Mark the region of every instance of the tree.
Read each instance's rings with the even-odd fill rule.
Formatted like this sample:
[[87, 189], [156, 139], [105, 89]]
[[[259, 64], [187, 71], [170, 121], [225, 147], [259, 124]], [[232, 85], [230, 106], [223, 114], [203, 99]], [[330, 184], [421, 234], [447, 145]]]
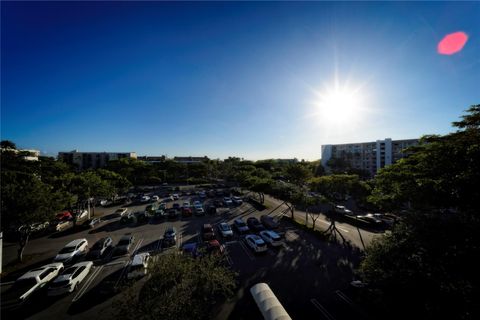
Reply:
[[409, 208], [402, 216], [402, 221], [387, 235], [374, 242], [367, 250], [366, 259], [362, 262], [361, 271], [366, 281], [370, 284], [369, 299], [383, 306], [398, 318], [407, 318], [414, 315], [420, 318], [430, 318], [474, 319], [480, 316], [476, 299], [480, 290], [480, 276], [476, 267], [472, 262], [472, 257], [480, 256], [480, 217], [478, 213], [478, 201], [480, 194], [480, 105], [474, 105], [468, 110], [462, 121], [453, 123], [459, 130], [444, 136], [427, 136], [423, 138], [420, 145], [410, 150], [413, 154], [380, 171], [375, 180], [375, 186], [371, 197], [372, 201], [385, 208], [394, 209]]
[[23, 258], [23, 253], [32, 232], [30, 226], [32, 223], [48, 221], [52, 219], [55, 212], [64, 208], [66, 202], [69, 196], [59, 191], [55, 192], [51, 186], [42, 182], [39, 177], [33, 174], [9, 171], [2, 171], [1, 176], [1, 200], [2, 222], [2, 229], [7, 230], [10, 228], [17, 230], [19, 234], [19, 241], [18, 260], [21, 262]]
[[307, 180], [311, 177], [312, 177], [312, 172], [305, 165], [297, 163], [298, 164], [293, 164], [289, 165], [286, 169], [286, 173], [290, 181], [295, 184], [299, 186], [303, 186]]
[[2, 148], [9, 149], [17, 149], [16, 144], [9, 140], [2, 140], [0, 143], [0, 147]]
[[232, 295], [235, 288], [235, 274], [224, 266], [220, 257], [213, 255], [205, 255], [196, 259], [183, 255], [169, 254], [163, 256], [155, 262], [151, 271], [151, 277], [143, 286], [138, 294], [133, 290], [128, 291], [128, 298], [123, 300], [118, 306], [118, 318], [123, 319], [193, 319], [207, 319], [212, 317], [212, 306], [224, 300]]

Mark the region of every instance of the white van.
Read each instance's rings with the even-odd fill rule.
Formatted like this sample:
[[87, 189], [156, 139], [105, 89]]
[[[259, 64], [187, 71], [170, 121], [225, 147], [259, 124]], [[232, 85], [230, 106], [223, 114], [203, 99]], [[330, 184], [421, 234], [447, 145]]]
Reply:
[[150, 262], [151, 257], [150, 254], [145, 252], [145, 253], [136, 254], [133, 259], [128, 269], [127, 279], [131, 279], [144, 276], [147, 274], [148, 266]]

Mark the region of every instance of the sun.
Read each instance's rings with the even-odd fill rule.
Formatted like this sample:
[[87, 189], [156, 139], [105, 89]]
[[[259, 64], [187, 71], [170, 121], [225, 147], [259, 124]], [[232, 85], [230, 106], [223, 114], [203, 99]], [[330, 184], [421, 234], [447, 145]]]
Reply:
[[348, 124], [354, 121], [361, 115], [362, 99], [357, 90], [353, 90], [346, 88], [339, 88], [337, 87], [332, 89], [328, 89], [321, 93], [319, 93], [319, 99], [317, 103], [317, 113], [321, 122], [331, 124]]

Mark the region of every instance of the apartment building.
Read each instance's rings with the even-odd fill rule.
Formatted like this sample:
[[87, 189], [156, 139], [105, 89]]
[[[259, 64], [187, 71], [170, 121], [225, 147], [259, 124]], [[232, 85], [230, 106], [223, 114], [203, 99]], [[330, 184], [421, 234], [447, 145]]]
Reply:
[[175, 156], [173, 160], [176, 162], [182, 163], [186, 164], [199, 163], [206, 161], [210, 160], [209, 159], [207, 156], [201, 157], [194, 157], [190, 156], [186, 157], [181, 157]]
[[136, 159], [137, 157], [136, 152], [79, 152], [78, 150], [74, 150], [69, 152], [58, 152], [58, 159], [66, 163], [75, 165], [79, 170], [93, 169], [105, 167], [108, 161], [114, 160], [118, 160], [124, 158], [129, 158]]
[[363, 170], [369, 172], [372, 177], [382, 168], [391, 164], [408, 155], [405, 149], [418, 144], [419, 139], [394, 140], [388, 138], [372, 142], [326, 145], [322, 145], [322, 156], [321, 163], [329, 172], [328, 161], [334, 158], [344, 160], [351, 168]]

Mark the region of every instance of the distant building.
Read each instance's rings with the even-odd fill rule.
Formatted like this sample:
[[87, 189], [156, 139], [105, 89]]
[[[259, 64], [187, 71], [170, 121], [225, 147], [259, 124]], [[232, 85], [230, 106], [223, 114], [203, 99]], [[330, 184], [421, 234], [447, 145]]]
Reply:
[[296, 158], [292, 158], [294, 159], [275, 159], [273, 160], [279, 163], [289, 163], [291, 164], [298, 163], [298, 159]]
[[38, 161], [39, 155], [40, 157], [40, 152], [39, 150], [29, 149], [19, 149], [5, 148], [1, 148], [2, 152], [4, 151], [11, 152], [15, 153], [18, 158], [29, 161]]
[[141, 160], [150, 163], [155, 163], [164, 162], [166, 158], [165, 156], [140, 156], [136, 159]]
[[209, 159], [209, 158], [205, 156], [203, 157], [194, 157], [188, 156], [190, 157], [174, 157], [174, 159], [173, 160], [179, 163], [190, 164], [195, 163], [199, 163], [210, 160]]
[[345, 160], [351, 168], [363, 170], [370, 173], [372, 177], [382, 168], [391, 164], [409, 155], [403, 150], [411, 146], [417, 145], [419, 141], [418, 139], [397, 140], [392, 140], [389, 138], [386, 139], [372, 142], [344, 144], [326, 145], [322, 145], [322, 153], [321, 162], [327, 171], [329, 170], [328, 163], [333, 158]]
[[69, 152], [59, 152], [58, 159], [66, 163], [75, 165], [80, 170], [92, 169], [105, 167], [108, 161], [114, 160], [118, 160], [124, 158], [129, 158], [136, 159], [137, 157], [136, 152], [79, 152], [78, 150], [74, 150]]

